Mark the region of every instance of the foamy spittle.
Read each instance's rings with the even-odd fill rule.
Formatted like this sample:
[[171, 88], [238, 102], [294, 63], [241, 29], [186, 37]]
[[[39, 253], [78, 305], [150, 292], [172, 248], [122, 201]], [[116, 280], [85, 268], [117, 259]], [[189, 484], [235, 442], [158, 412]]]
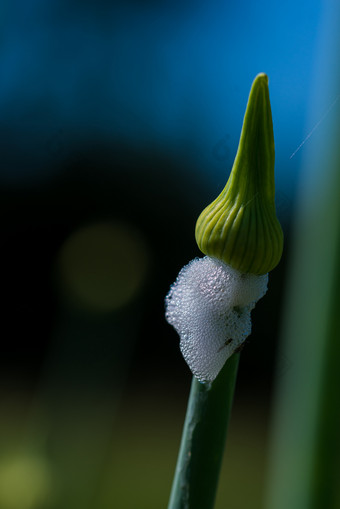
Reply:
[[257, 301], [267, 292], [268, 274], [258, 276], [250, 274], [243, 274], [217, 259], [206, 256], [202, 258], [197, 258], [193, 260], [181, 270], [175, 282], [171, 287], [166, 299], [166, 319], [176, 330], [180, 337], [180, 348], [184, 358], [192, 372], [201, 382], [210, 382], [214, 380], [227, 360], [242, 344], [251, 332], [251, 312]]

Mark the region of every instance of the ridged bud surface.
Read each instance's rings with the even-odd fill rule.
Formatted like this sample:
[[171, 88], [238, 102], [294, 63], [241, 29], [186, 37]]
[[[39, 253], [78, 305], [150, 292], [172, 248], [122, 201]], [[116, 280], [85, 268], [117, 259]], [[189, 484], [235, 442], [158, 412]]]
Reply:
[[226, 186], [221, 193], [200, 215], [196, 224], [196, 240], [199, 248], [204, 254], [221, 260], [241, 272], [260, 275], [269, 272], [279, 263], [283, 248], [283, 232], [276, 216], [274, 170], [275, 154], [273, 128], [267, 76], [262, 73], [255, 78], [250, 92], [238, 149], [232, 170]]

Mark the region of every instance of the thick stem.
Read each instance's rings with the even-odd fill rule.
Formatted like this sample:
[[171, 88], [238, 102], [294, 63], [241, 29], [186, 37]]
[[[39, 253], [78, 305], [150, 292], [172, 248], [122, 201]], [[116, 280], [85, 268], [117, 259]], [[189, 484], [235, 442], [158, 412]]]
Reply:
[[220, 469], [222, 461], [227, 430], [232, 404], [239, 360], [238, 352], [228, 359], [224, 367], [214, 382], [210, 383], [201, 383], [193, 377], [178, 459], [168, 509], [212, 509], [214, 505]]

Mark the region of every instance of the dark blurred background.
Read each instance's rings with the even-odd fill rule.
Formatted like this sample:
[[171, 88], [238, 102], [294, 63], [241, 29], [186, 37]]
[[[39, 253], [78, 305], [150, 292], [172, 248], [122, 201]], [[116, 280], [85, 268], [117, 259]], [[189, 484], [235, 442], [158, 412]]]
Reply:
[[[242, 355], [223, 480], [217, 507], [225, 507], [224, 496], [235, 497], [233, 507], [244, 507], [249, 496], [254, 507], [261, 507], [266, 459], [267, 429], [271, 406], [274, 368], [284, 376], [292, 362], [281, 354], [278, 340], [286, 270], [289, 260], [290, 230], [302, 150], [290, 157], [319, 119], [307, 116], [324, 16], [321, 0], [305, 2], [217, 2], [61, 1], [1, 2], [0, 63], [0, 122], [1, 286], [3, 298], [1, 324], [0, 508], [165, 508], [173, 474], [191, 376], [179, 352], [177, 334], [164, 320], [164, 297], [181, 267], [200, 254], [194, 240], [194, 226], [199, 213], [223, 189], [233, 163], [251, 82], [259, 71], [268, 73], [276, 144], [276, 183], [277, 211], [285, 233], [286, 247], [280, 266], [270, 275], [269, 292], [253, 313], [253, 334]], [[322, 115], [334, 97], [325, 97]], [[17, 485], [24, 486], [25, 497], [18, 494]], [[249, 487], [240, 495], [241, 481]]]

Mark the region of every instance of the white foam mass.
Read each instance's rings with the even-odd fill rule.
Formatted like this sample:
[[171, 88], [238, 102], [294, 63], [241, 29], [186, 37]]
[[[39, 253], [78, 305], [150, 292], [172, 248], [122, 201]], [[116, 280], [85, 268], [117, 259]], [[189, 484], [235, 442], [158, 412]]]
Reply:
[[166, 307], [166, 319], [176, 330], [180, 337], [180, 348], [184, 358], [194, 375], [202, 382], [210, 382], [214, 380], [226, 361], [245, 340], [251, 332], [251, 312], [257, 301], [267, 292], [268, 274], [258, 276], [249, 274], [243, 274], [219, 260], [207, 256], [203, 258], [196, 258], [182, 268], [175, 282], [171, 287], [165, 301]]

